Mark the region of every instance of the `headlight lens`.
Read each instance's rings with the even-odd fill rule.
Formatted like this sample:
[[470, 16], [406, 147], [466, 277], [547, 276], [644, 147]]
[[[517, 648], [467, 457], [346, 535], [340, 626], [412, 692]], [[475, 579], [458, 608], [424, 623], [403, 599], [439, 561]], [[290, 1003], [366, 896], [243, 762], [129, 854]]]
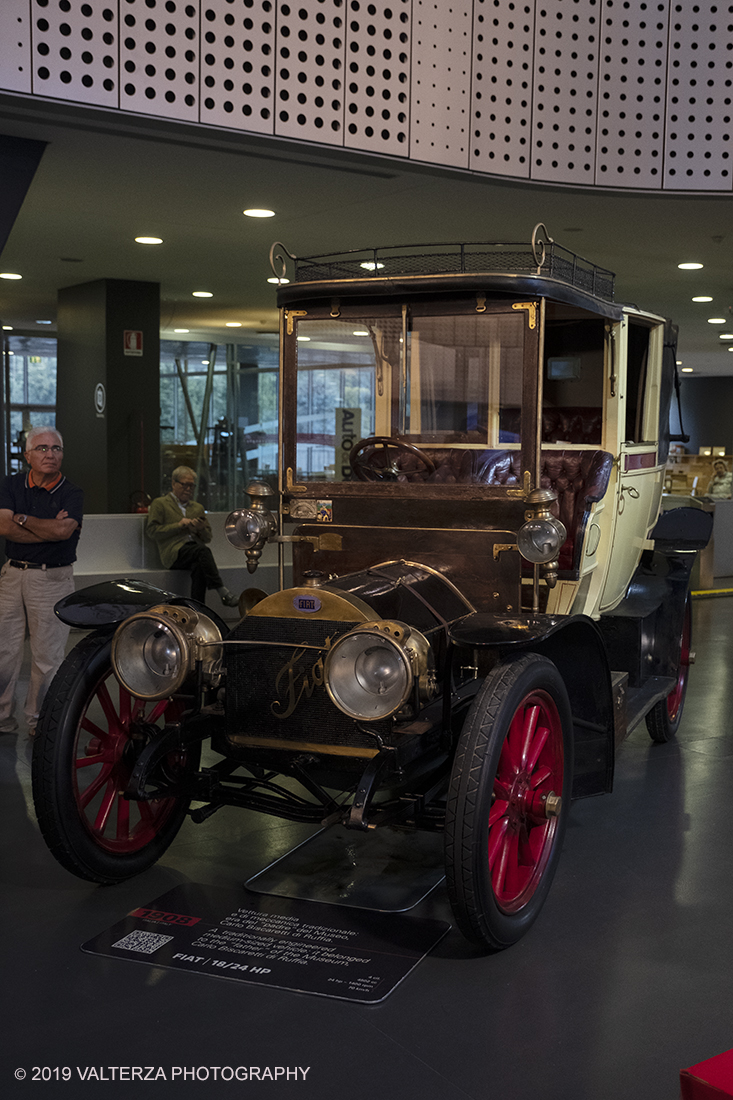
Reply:
[[527, 521], [519, 530], [517, 536], [517, 545], [522, 556], [528, 561], [538, 564], [551, 562], [557, 558], [561, 548], [567, 537], [566, 529], [560, 521], [553, 518], [545, 519], [534, 518]]
[[169, 605], [159, 605], [129, 618], [118, 627], [113, 640], [111, 657], [114, 672], [120, 684], [134, 696], [149, 700], [162, 699], [179, 691], [192, 671], [197, 660], [201, 660], [204, 677], [212, 685], [219, 676], [221, 659], [221, 634], [211, 619], [189, 608]]
[[401, 623], [384, 620], [361, 625], [339, 639], [328, 652], [324, 667], [324, 682], [331, 699], [347, 716], [364, 721], [374, 721], [391, 716], [405, 704], [412, 692], [416, 675], [421, 685], [425, 681], [430, 652], [429, 643], [422, 635]]

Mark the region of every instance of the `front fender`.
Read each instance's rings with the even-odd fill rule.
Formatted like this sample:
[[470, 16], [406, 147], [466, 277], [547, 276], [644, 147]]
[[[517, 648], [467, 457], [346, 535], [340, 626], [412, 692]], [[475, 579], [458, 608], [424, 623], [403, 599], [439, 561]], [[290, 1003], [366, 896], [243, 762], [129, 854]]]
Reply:
[[54, 611], [58, 618], [69, 626], [85, 629], [113, 628], [135, 613], [158, 604], [168, 604], [188, 606], [202, 612], [215, 622], [224, 637], [228, 632], [228, 627], [216, 612], [199, 602], [175, 594], [134, 578], [122, 578], [93, 585], [78, 591], [60, 600], [55, 606]]

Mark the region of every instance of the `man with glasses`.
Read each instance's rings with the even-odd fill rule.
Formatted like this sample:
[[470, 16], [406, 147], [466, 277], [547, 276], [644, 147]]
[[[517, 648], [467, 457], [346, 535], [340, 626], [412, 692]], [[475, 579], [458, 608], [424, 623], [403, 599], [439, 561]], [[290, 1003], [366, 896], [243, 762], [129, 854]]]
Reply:
[[171, 492], [152, 501], [148, 512], [147, 532], [157, 543], [162, 564], [166, 569], [185, 570], [191, 572], [191, 597], [204, 604], [207, 589], [216, 589], [224, 606], [237, 607], [238, 599], [223, 583], [210, 548], [206, 545], [212, 538], [211, 527], [201, 504], [193, 500], [196, 481], [196, 473], [187, 466], [178, 466], [171, 475]]
[[54, 614], [54, 604], [74, 591], [73, 569], [83, 516], [83, 492], [62, 475], [63, 439], [54, 427], [33, 427], [26, 436], [25, 457], [30, 469], [7, 477], [0, 489], [0, 534], [5, 540], [6, 560], [0, 572], [0, 733], [15, 732], [19, 727], [14, 715], [16, 686], [22, 664], [26, 626], [30, 637], [31, 664], [30, 679], [24, 709], [29, 735], [34, 735], [41, 703], [48, 687], [64, 656], [69, 630]]

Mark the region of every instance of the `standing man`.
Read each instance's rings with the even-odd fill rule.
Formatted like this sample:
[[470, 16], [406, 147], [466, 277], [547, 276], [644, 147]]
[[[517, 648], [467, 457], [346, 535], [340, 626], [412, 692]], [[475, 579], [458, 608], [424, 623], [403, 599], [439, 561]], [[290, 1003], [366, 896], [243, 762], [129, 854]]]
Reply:
[[56, 602], [74, 591], [73, 568], [83, 516], [83, 492], [62, 476], [63, 442], [60, 433], [51, 427], [34, 427], [27, 434], [25, 456], [30, 469], [7, 477], [0, 489], [0, 535], [6, 539], [5, 551], [7, 559], [0, 573], [0, 733], [16, 731], [18, 727], [14, 714], [16, 685], [22, 663], [26, 626], [30, 635], [31, 673], [24, 709], [29, 735], [34, 735], [41, 703], [52, 678], [63, 660], [69, 628], [54, 615]]
[[171, 492], [152, 501], [148, 512], [147, 532], [157, 543], [162, 565], [167, 569], [186, 570], [191, 572], [191, 597], [204, 604], [207, 589], [217, 589], [224, 606], [237, 607], [238, 599], [223, 583], [210, 548], [206, 544], [212, 540], [211, 527], [201, 504], [192, 500], [197, 479], [195, 472], [187, 466], [178, 466], [171, 475]]

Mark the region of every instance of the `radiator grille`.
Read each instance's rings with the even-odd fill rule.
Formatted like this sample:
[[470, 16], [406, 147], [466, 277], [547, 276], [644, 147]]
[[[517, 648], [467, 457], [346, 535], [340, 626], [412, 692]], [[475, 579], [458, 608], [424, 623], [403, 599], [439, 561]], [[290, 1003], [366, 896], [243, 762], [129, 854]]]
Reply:
[[[228, 734], [273, 739], [283, 742], [284, 747], [291, 741], [321, 745], [374, 749], [378, 747], [376, 737], [362, 731], [355, 722], [335, 707], [322, 684], [322, 665], [318, 668], [317, 662], [324, 657], [328, 643], [353, 628], [353, 623], [314, 620], [252, 617], [243, 619], [230, 636], [234, 639], [286, 644], [225, 647], [227, 672], [226, 709]], [[388, 735], [391, 723], [387, 721], [368, 724], [375, 734]], [[324, 647], [321, 653], [305, 646]]]

